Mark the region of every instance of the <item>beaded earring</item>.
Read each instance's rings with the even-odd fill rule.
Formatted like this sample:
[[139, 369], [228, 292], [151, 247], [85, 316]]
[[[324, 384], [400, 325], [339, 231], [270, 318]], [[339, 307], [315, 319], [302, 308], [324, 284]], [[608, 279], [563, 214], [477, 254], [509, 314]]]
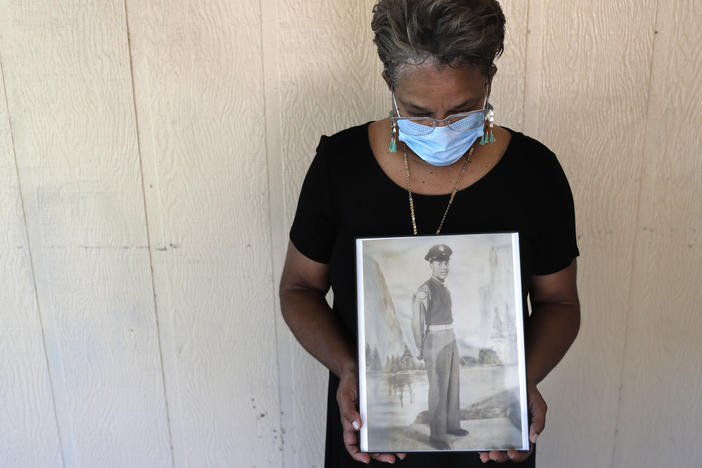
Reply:
[[488, 124], [487, 132], [484, 133], [480, 141], [480, 145], [485, 145], [496, 141], [494, 135], [493, 131], [494, 123], [494, 111], [493, 107], [489, 104], [489, 109], [487, 117], [487, 126]]
[[[389, 147], [389, 151], [393, 153], [397, 151], [396, 145], [397, 137], [397, 125], [395, 121], [392, 121], [392, 125], [391, 138]], [[391, 118], [393, 117], [393, 113], [394, 112], [390, 111], [389, 116]]]

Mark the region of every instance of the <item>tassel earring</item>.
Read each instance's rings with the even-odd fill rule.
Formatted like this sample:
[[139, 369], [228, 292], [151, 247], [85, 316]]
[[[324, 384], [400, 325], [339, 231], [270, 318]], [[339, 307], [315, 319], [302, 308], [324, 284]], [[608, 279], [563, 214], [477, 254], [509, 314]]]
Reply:
[[485, 145], [489, 143], [492, 143], [496, 141], [494, 135], [493, 131], [494, 123], [494, 111], [493, 107], [489, 104], [489, 109], [487, 117], [487, 132], [484, 133], [480, 141], [480, 145]]
[[[392, 121], [392, 125], [391, 138], [389, 148], [390, 153], [395, 153], [397, 150], [396, 146], [397, 136], [397, 125], [395, 121]], [[392, 110], [389, 115], [391, 119], [393, 116]]]

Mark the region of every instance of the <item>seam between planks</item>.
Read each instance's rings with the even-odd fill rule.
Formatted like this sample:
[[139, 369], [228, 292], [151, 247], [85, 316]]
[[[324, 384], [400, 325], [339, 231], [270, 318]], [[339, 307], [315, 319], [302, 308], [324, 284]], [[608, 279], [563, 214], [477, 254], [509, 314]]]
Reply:
[[128, 11], [127, 0], [123, 0], [125, 23], [129, 61], [129, 67], [133, 105], [137, 148], [144, 214], [144, 219], [146, 235], [152, 293], [153, 307], [156, 326], [159, 355], [159, 362], [161, 373], [161, 378], [166, 415], [171, 464], [175, 468], [175, 462], [170, 410], [165, 374], [158, 307], [154, 277], [153, 258], [151, 246], [151, 238], [148, 219], [148, 209], [146, 201], [146, 190], [144, 180], [144, 176], [141, 143], [141, 137], [139, 129], [139, 124], [134, 77], [133, 60]]
[[[630, 268], [630, 281], [625, 316], [624, 339], [622, 349], [622, 356], [619, 377], [619, 382], [614, 432], [613, 436], [614, 442], [612, 448], [610, 467], [615, 468], [615, 462], [617, 454], [617, 441], [620, 421], [624, 380], [624, 372], [627, 354], [629, 330], [630, 330], [632, 305], [634, 290], [634, 273], [636, 265], [636, 248], [639, 236], [639, 225], [641, 214], [641, 201], [643, 189], [644, 158], [639, 158], [638, 179], [639, 186], [636, 201], [636, 214], [634, 235], [632, 241], [632, 252]], [[643, 135], [647, 135], [650, 121], [650, 105], [653, 83], [654, 60], [656, 53], [656, 48], [660, 0], [657, 0], [654, 16], [654, 35], [650, 52], [648, 87], [646, 99], [646, 118]], [[645, 146], [645, 139], [640, 140], [640, 146]], [[636, 154], [644, 153], [640, 150]]]
[[522, 120], [523, 132], [531, 137], [540, 138], [539, 130], [540, 102], [541, 68], [543, 61], [543, 43], [545, 14], [543, 0], [529, 0], [527, 6], [527, 35], [525, 55], [524, 77], [523, 114]]
[[529, 46], [530, 35], [531, 36], [529, 19], [530, 7], [532, 0], [528, 0], [526, 3], [526, 16], [525, 20], [526, 24], [525, 33], [525, 48], [524, 57], [523, 80], [523, 87], [524, 85], [522, 100], [521, 131], [524, 131], [527, 102], [527, 76], [528, 68]]
[[63, 441], [56, 402], [56, 395], [47, 348], [43, 318], [41, 312], [41, 306], [39, 300], [34, 262], [32, 251], [32, 246], [29, 237], [25, 204], [20, 175], [14, 136], [14, 130], [10, 116], [9, 103], [2, 59], [2, 55], [0, 53], [0, 80], [2, 80], [3, 90], [3, 96], [5, 101], [7, 112], [12, 154], [14, 159], [15, 171], [16, 174], [24, 227], [24, 233], [27, 244], [27, 252], [29, 259], [35, 300], [40, 328], [42, 344], [42, 349], [46, 363], [49, 383], [52, 400], [52, 405], [60, 452], [62, 466], [66, 466]]
[[276, 5], [271, 6], [270, 2], [259, 0], [260, 22], [260, 43], [262, 55], [261, 70], [263, 82], [265, 147], [267, 171], [268, 211], [268, 225], [271, 247], [270, 251], [271, 289], [274, 300], [273, 320], [276, 351], [277, 380], [279, 413], [278, 418], [279, 423], [278, 442], [281, 466], [290, 468], [285, 445], [285, 429], [292, 427], [292, 397], [294, 389], [290, 388], [292, 380], [292, 362], [290, 358], [290, 344], [279, 328], [284, 327], [279, 316], [280, 304], [276, 280], [282, 272], [282, 262], [285, 252], [285, 232], [284, 228], [285, 206], [282, 160], [282, 136], [280, 130], [280, 93], [279, 89], [280, 79], [277, 67], [273, 65], [278, 63], [276, 39]]

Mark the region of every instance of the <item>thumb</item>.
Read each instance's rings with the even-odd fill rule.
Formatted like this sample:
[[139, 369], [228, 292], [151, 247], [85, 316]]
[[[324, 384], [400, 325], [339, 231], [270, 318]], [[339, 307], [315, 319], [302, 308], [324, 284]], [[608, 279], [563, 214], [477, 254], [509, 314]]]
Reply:
[[531, 420], [530, 429], [530, 434], [529, 438], [532, 443], [536, 443], [537, 437], [541, 434], [545, 427], [545, 421], [547, 408], [543, 399], [539, 394], [538, 397], [533, 400], [530, 405]]

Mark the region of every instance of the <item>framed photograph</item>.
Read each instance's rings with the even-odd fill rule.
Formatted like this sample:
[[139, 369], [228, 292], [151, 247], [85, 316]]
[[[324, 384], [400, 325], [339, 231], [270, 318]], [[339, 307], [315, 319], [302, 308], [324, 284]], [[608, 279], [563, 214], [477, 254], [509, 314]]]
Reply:
[[359, 408], [363, 423], [360, 435], [362, 452], [529, 450], [521, 276], [518, 232], [480, 234], [356, 239], [359, 371]]

